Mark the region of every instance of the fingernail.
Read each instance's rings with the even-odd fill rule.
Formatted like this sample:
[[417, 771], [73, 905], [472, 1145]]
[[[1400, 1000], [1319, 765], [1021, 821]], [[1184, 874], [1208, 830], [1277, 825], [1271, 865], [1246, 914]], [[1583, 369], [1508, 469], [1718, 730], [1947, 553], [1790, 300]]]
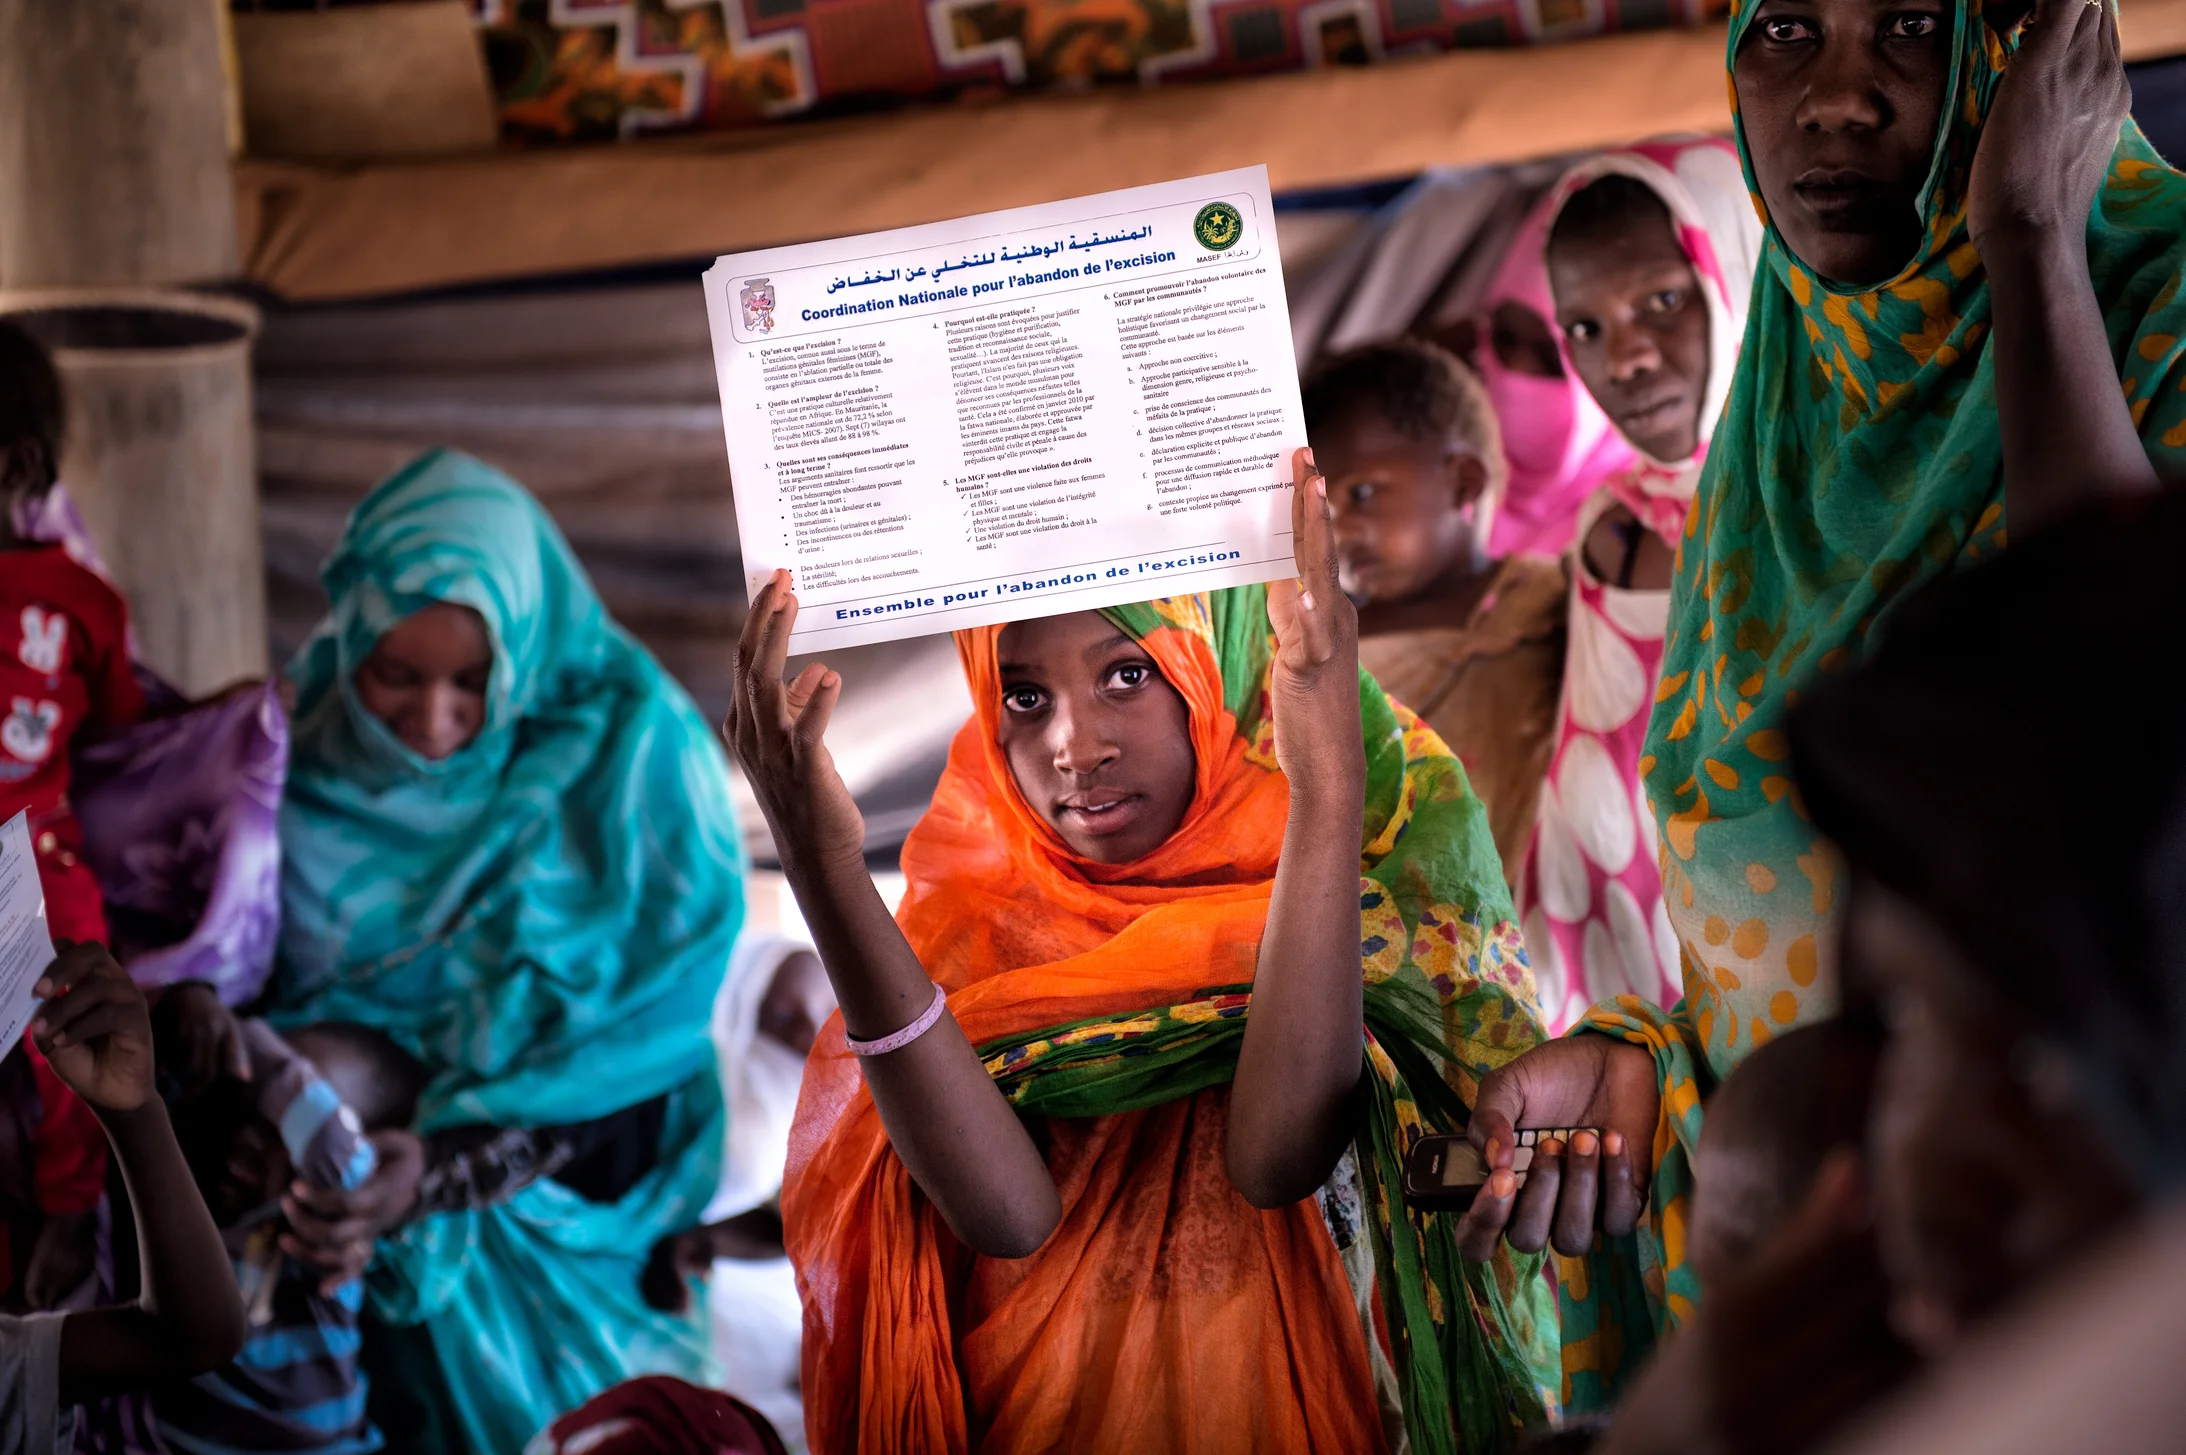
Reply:
[[1617, 1156], [1623, 1153], [1625, 1146], [1625, 1140], [1619, 1132], [1611, 1131], [1603, 1136], [1602, 1147], [1604, 1152], [1611, 1156]]
[[1550, 1137], [1544, 1140], [1538, 1147], [1538, 1154], [1548, 1156], [1559, 1156], [1565, 1151], [1565, 1144], [1561, 1138]]
[[839, 674], [831, 670], [824, 673], [822, 681], [823, 686], [831, 688], [839, 684], [840, 680]]
[[1302, 608], [1308, 611], [1312, 610], [1314, 606], [1314, 598], [1310, 591], [1302, 592], [1301, 599]]
[[1497, 1162], [1500, 1154], [1500, 1140], [1491, 1136], [1485, 1143], [1483, 1150], [1484, 1159], [1491, 1167]]
[[1325, 477], [1320, 475], [1315, 475], [1312, 480], [1313, 492], [1316, 497], [1325, 499], [1327, 494], [1327, 487]]
[[1491, 1198], [1497, 1201], [1507, 1200], [1514, 1194], [1516, 1185], [1515, 1177], [1509, 1170], [1498, 1170], [1489, 1177], [1484, 1189]]
[[1592, 1131], [1581, 1130], [1571, 1140], [1571, 1149], [1577, 1157], [1592, 1157], [1599, 1151], [1599, 1140]]
[[1304, 450], [1304, 459], [1309, 468], [1316, 466], [1315, 454], [1310, 446]]
[[33, 1021], [31, 1026], [31, 1030], [34, 1035], [41, 1036], [45, 1035], [48, 1029], [47, 1023], [41, 1019]]

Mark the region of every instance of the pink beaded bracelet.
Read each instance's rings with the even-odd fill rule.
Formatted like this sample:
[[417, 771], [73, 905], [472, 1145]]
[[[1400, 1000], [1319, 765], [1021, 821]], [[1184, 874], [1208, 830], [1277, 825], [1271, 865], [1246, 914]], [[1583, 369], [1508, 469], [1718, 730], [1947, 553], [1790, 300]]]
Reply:
[[934, 997], [928, 1008], [912, 1023], [885, 1037], [862, 1041], [844, 1034], [848, 1050], [859, 1056], [878, 1056], [898, 1050], [916, 1040], [930, 1029], [939, 1019], [945, 1007], [946, 995], [938, 983], [934, 988]]

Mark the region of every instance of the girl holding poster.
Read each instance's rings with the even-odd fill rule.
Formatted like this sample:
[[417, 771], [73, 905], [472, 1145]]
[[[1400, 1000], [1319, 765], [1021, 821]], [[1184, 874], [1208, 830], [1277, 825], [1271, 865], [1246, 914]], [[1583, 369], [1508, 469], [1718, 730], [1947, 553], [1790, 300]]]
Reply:
[[781, 681], [797, 601], [780, 572], [759, 594], [744, 633], [729, 739], [759, 799], [842, 1006], [814, 1047], [792, 1140], [783, 1216], [806, 1307], [807, 1428], [814, 1451], [1170, 1450], [1284, 1452], [1500, 1450], [1552, 1410], [1559, 1373], [1553, 1297], [1533, 1256], [1467, 1265], [1445, 1217], [1406, 1214], [1398, 1163], [1423, 1126], [1460, 1124], [1480, 1077], [1541, 1039], [1534, 989], [1483, 812], [1445, 746], [1357, 668], [1354, 610], [1338, 588], [1325, 483], [1300, 451], [1292, 508], [1298, 579], [959, 632], [976, 711], [957, 737], [935, 803], [902, 852], [909, 893], [891, 920], [863, 867], [863, 824], [823, 741], [841, 679], [820, 665]]

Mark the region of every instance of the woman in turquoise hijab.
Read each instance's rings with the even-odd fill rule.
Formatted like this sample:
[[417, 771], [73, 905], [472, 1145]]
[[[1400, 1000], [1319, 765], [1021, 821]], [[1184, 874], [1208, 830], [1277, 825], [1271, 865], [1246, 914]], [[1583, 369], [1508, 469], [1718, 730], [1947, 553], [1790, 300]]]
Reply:
[[[1684, 997], [1669, 1011], [1630, 997], [1597, 1007], [1574, 1035], [1525, 1055], [1483, 1085], [1472, 1133], [1507, 1162], [1511, 1126], [1588, 1126], [1545, 1178], [1538, 1158], [1524, 1191], [1496, 1179], [1472, 1210], [1470, 1251], [1552, 1244], [1563, 1254], [1566, 1399], [1575, 1410], [1603, 1406], [1658, 1333], [1691, 1312], [1702, 1295], [1688, 1253], [1690, 1166], [1707, 1096], [1744, 1056], [1782, 1030], [1832, 1012], [1843, 901], [1841, 856], [1809, 821], [1788, 761], [1785, 713], [1814, 679], [1859, 662], [1910, 590], [1993, 554], [2092, 499], [2154, 490], [2159, 475], [2186, 474], [2185, 178], [2164, 164], [2130, 120], [2114, 9], [2104, 0], [2038, 0], [2006, 9], [1977, 0], [1733, 0], [1728, 58], [1740, 151], [1768, 237], [1733, 386], [1679, 550], [1661, 681], [1640, 770], [1660, 833], [1667, 909], [1682, 951]], [[1997, 784], [1996, 792], [2125, 792], [2073, 774], [2087, 765], [2026, 764], [2027, 784]], [[2025, 670], [2106, 705], [2133, 684], [2075, 682], [2071, 661], [2027, 661]]]
[[284, 920], [272, 999], [280, 1022], [353, 1021], [383, 1032], [423, 1067], [416, 1136], [386, 1139], [383, 1173], [359, 1193], [288, 1207], [299, 1250], [329, 1267], [377, 1233], [369, 1306], [412, 1367], [379, 1371], [379, 1393], [430, 1396], [389, 1437], [425, 1451], [515, 1452], [551, 1420], [620, 1380], [643, 1373], [704, 1374], [703, 1326], [650, 1311], [638, 1292], [644, 1258], [656, 1239], [696, 1222], [717, 1183], [723, 1112], [706, 1027], [743, 913], [743, 860], [723, 754], [693, 705], [646, 651], [611, 621], [559, 532], [521, 486], [473, 458], [436, 451], [384, 481], [355, 511], [323, 574], [332, 612], [288, 668], [298, 695], [282, 833]]

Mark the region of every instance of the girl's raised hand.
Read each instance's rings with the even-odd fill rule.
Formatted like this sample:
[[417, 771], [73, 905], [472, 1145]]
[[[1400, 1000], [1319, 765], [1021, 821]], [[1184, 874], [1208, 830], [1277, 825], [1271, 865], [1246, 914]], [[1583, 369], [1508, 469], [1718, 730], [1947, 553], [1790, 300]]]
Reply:
[[57, 956], [33, 988], [43, 1002], [29, 1028], [35, 1044], [64, 1083], [94, 1109], [116, 1113], [133, 1111], [154, 1096], [154, 1052], [149, 1013], [143, 994], [102, 944], [57, 940]]
[[723, 736], [754, 791], [785, 862], [796, 856], [820, 866], [862, 861], [865, 834], [862, 817], [825, 744], [824, 733], [842, 685], [839, 675], [819, 664], [809, 665], [789, 684], [782, 681], [788, 642], [798, 609], [787, 570], [778, 570], [753, 603], [739, 642], [736, 684]]
[[2083, 243], [2088, 217], [2131, 103], [2113, 0], [2035, 0], [2024, 38], [2001, 82], [1977, 148], [1969, 185], [1967, 222], [1971, 239], [1984, 253], [1991, 242], [2012, 233], [2053, 234], [2076, 245]]
[[1355, 793], [1365, 777], [1360, 723], [1356, 610], [1338, 585], [1333, 516], [1324, 478], [1314, 469], [1310, 448], [1294, 453], [1293, 532], [1296, 579], [1271, 582], [1267, 589], [1268, 614], [1278, 640], [1270, 690], [1277, 757], [1294, 790], [1339, 786]]

